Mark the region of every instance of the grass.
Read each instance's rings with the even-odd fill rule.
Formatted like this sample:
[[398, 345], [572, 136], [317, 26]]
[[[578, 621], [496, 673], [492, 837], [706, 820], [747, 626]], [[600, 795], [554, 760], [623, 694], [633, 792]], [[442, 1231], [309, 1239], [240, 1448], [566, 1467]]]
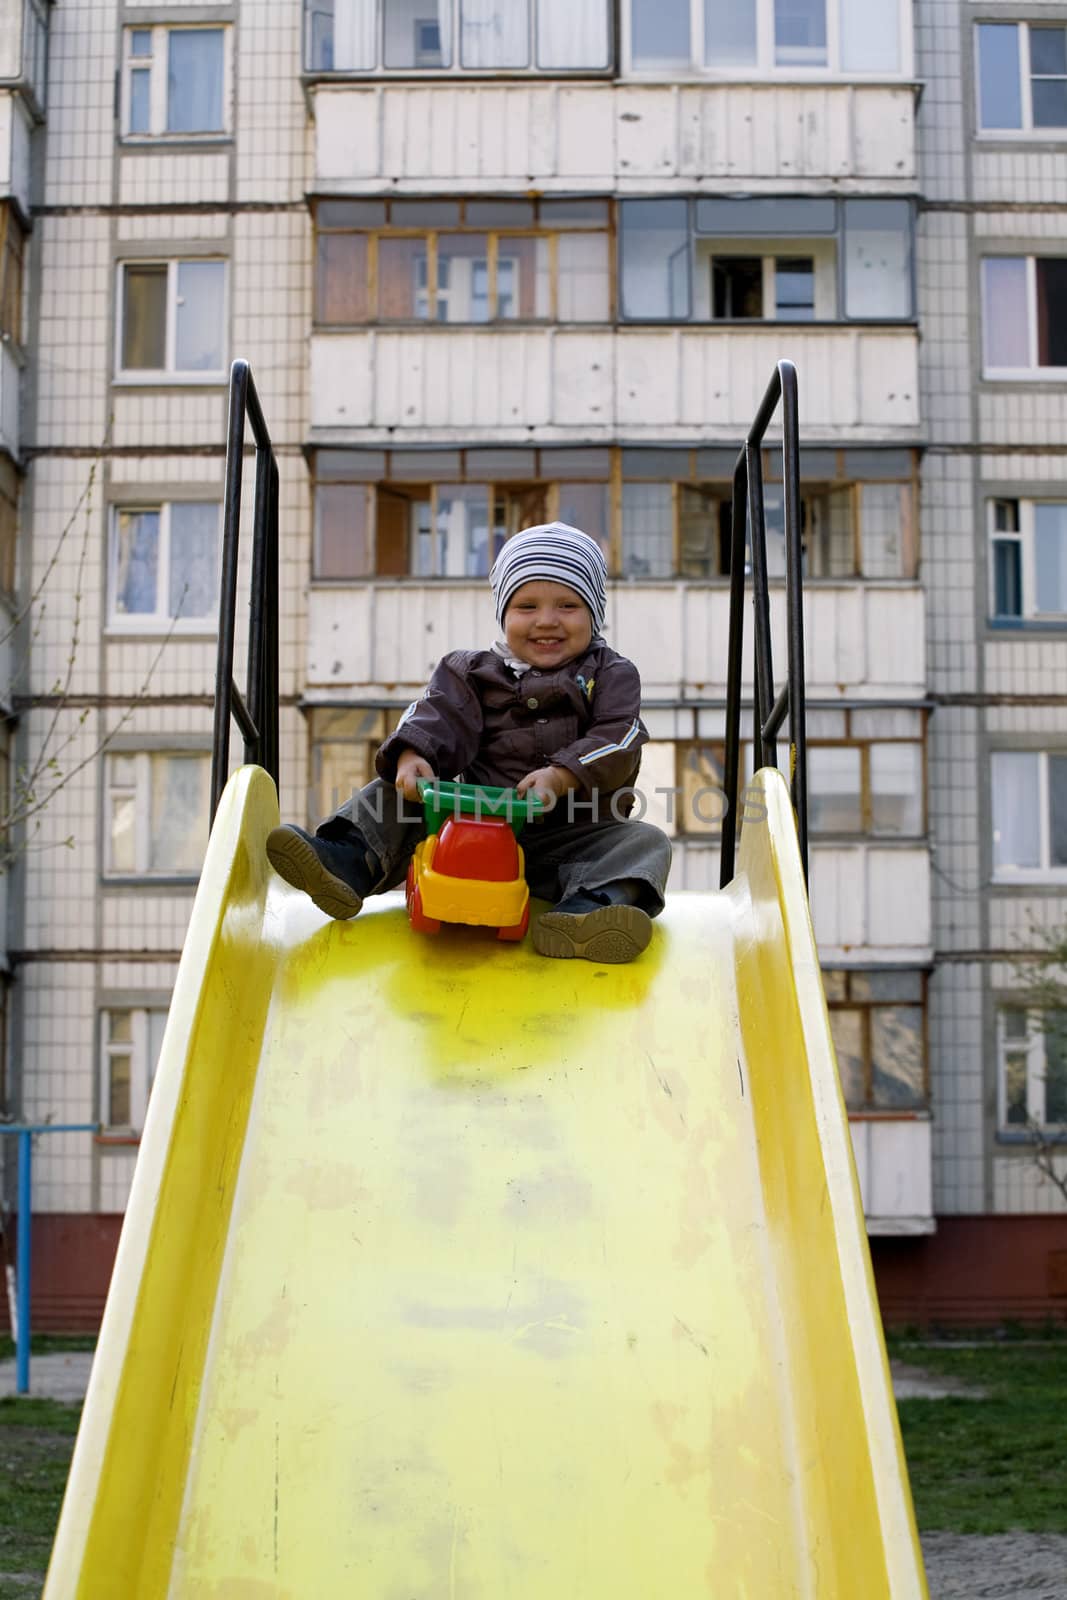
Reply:
[[0, 1397], [0, 1600], [28, 1600], [39, 1595], [48, 1560], [82, 1407], [40, 1399]]
[[922, 1532], [938, 1530], [987, 1534], [1019, 1530], [1067, 1535], [1067, 1340], [1057, 1338], [1045, 1343], [978, 1341], [973, 1348], [891, 1342], [891, 1353], [928, 1371], [956, 1378], [985, 1391], [987, 1399], [903, 1400], [898, 1408], [919, 1527]]

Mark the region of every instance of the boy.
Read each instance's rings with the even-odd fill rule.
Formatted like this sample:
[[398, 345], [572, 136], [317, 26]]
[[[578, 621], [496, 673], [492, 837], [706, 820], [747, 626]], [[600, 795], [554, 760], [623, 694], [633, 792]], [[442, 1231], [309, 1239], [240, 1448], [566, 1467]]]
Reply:
[[489, 576], [503, 638], [488, 651], [454, 651], [439, 663], [422, 697], [410, 706], [376, 755], [377, 779], [310, 835], [294, 825], [279, 826], [268, 836], [267, 854], [278, 873], [336, 919], [356, 916], [365, 897], [400, 885], [423, 828], [417, 812], [404, 810], [403, 800], [418, 801], [417, 779], [461, 775], [470, 783], [510, 787], [541, 798], [551, 810], [522, 831], [526, 876], [532, 895], [558, 902], [533, 925], [533, 947], [545, 956], [621, 963], [635, 958], [651, 941], [651, 919], [662, 910], [672, 847], [659, 828], [627, 819], [647, 732], [640, 718], [640, 679], [635, 665], [609, 648], [601, 636], [606, 604], [606, 567], [599, 546], [588, 535], [559, 522], [525, 529], [506, 543]]

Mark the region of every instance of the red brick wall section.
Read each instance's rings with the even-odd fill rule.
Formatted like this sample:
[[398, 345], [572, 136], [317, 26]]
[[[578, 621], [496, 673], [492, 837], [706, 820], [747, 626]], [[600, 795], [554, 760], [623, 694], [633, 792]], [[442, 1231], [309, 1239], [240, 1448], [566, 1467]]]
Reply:
[[[914, 1238], [870, 1240], [882, 1316], [889, 1326], [957, 1326], [1053, 1320], [1067, 1322], [1067, 1215], [1053, 1216], [940, 1218], [936, 1234]], [[32, 1326], [35, 1332], [92, 1332], [99, 1327], [122, 1220], [121, 1215], [39, 1214], [32, 1221]], [[7, 1260], [15, 1259], [15, 1218], [3, 1241]]]
[[870, 1243], [882, 1316], [888, 1326], [972, 1325], [1052, 1320], [1067, 1323], [1067, 1215], [939, 1217], [936, 1234], [910, 1239], [873, 1238]]
[[[119, 1214], [43, 1214], [33, 1216], [31, 1239], [31, 1328], [34, 1333], [93, 1333], [99, 1328], [123, 1219]], [[12, 1216], [3, 1240], [5, 1261], [15, 1263], [17, 1217]]]

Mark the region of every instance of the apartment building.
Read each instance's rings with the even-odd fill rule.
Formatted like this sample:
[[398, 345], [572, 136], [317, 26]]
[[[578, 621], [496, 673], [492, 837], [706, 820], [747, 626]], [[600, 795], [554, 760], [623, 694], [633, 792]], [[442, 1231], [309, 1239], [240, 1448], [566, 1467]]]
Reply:
[[[1030, 1311], [1054, 1302], [1058, 1194], [1034, 1170], [1025, 1121], [1067, 1121], [1056, 1065], [1012, 1002], [1008, 948], [1030, 914], [1059, 917], [1064, 617], [1056, 421], [1060, 410], [1057, 229], [1067, 105], [1055, 8], [828, 0], [242, 0], [238, 3], [1, 0], [0, 167], [5, 253], [0, 393], [0, 513], [17, 565], [1, 586], [19, 602], [11, 680], [13, 762], [63, 779], [19, 835], [8, 888], [7, 1107], [22, 1118], [98, 1122], [101, 1133], [44, 1136], [34, 1165], [40, 1315], [67, 1324], [100, 1308], [206, 833], [227, 365], [249, 358], [278, 449], [282, 485], [282, 814], [314, 820], [366, 779], [375, 747], [445, 649], [492, 638], [486, 572], [515, 529], [557, 515], [600, 539], [612, 574], [608, 638], [641, 666], [651, 738], [643, 766], [646, 813], [675, 837], [675, 889], [716, 885], [724, 719], [731, 463], [776, 360], [788, 355], [800, 369], [814, 916], [879, 1282], [895, 1314], [948, 1314], [971, 1293], [967, 1253], [999, 1229], [1003, 1292]], [[772, 577], [783, 573], [780, 462], [766, 460]], [[785, 634], [780, 581], [771, 602], [781, 668]], [[24, 287], [9, 308], [8, 259]]]

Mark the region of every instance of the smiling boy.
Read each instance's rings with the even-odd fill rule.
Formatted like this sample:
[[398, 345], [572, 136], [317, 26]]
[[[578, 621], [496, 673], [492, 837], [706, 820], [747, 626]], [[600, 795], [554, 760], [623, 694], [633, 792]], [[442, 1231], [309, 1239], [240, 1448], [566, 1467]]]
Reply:
[[629, 818], [646, 730], [640, 718], [640, 679], [634, 664], [608, 647], [601, 635], [606, 605], [606, 567], [597, 542], [563, 523], [525, 529], [506, 543], [489, 576], [502, 636], [490, 650], [452, 652], [439, 663], [422, 697], [410, 706], [376, 755], [377, 778], [310, 835], [291, 824], [270, 834], [266, 850], [277, 872], [333, 917], [354, 917], [366, 896], [399, 886], [423, 829], [401, 802], [417, 800], [417, 779], [462, 777], [468, 783], [509, 787], [538, 796], [551, 808], [544, 820], [525, 829], [523, 843], [530, 894], [556, 902], [533, 926], [533, 947], [548, 957], [628, 962], [649, 945], [652, 918], [662, 910], [672, 847], [660, 829]]

